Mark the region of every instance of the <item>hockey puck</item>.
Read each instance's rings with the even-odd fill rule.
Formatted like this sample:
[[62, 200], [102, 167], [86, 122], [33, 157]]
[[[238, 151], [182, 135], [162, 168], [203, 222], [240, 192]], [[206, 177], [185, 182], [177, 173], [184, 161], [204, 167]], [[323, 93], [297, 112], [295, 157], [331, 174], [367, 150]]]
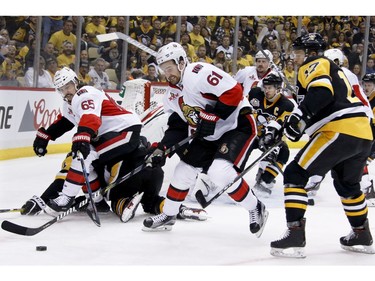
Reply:
[[36, 249], [36, 251], [46, 251], [47, 250], [47, 246], [37, 246]]

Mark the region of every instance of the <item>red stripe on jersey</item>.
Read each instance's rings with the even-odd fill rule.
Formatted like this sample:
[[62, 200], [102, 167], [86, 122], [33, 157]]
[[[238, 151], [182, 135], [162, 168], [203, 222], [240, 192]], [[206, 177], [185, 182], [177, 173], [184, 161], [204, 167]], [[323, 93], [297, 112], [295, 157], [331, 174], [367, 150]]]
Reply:
[[224, 104], [231, 106], [237, 106], [243, 98], [243, 93], [241, 85], [238, 82], [234, 87], [227, 91], [222, 94], [219, 98], [220, 101]]
[[102, 103], [101, 115], [104, 116], [113, 116], [127, 114], [134, 114], [120, 106], [108, 95], [105, 96], [107, 96], [109, 100], [104, 99]]
[[247, 120], [248, 119], [251, 126], [251, 129], [252, 133], [249, 137], [246, 142], [243, 146], [240, 153], [239, 154], [233, 163], [237, 166], [243, 157], [247, 152], [251, 144], [255, 138], [257, 133], [256, 125], [254, 119], [251, 115], [246, 115]]
[[113, 144], [114, 143], [118, 142], [120, 140], [124, 139], [129, 132], [125, 132], [127, 131], [123, 132], [119, 135], [113, 138], [112, 138], [96, 147], [96, 151], [99, 152], [103, 149]]
[[353, 85], [354, 92], [357, 98], [358, 97], [364, 105], [369, 106], [368, 100], [365, 100], [363, 96], [361, 95], [359, 85]]
[[95, 132], [97, 132], [99, 128], [102, 123], [100, 117], [94, 114], [83, 114], [81, 118], [78, 126], [80, 126], [87, 127], [91, 129]]
[[235, 190], [232, 192], [227, 194], [231, 197], [231, 198], [237, 202], [241, 202], [247, 195], [249, 191], [249, 187], [247, 183], [242, 178], [240, 186]]
[[[93, 192], [94, 192], [100, 188], [100, 181], [98, 179], [94, 179], [96, 180], [90, 182], [90, 187]], [[88, 193], [87, 187], [85, 184], [82, 188], [82, 189], [84, 193]]]
[[166, 197], [171, 200], [180, 202], [184, 201], [188, 193], [188, 190], [181, 190], [176, 188], [171, 185], [170, 185], [168, 189]]

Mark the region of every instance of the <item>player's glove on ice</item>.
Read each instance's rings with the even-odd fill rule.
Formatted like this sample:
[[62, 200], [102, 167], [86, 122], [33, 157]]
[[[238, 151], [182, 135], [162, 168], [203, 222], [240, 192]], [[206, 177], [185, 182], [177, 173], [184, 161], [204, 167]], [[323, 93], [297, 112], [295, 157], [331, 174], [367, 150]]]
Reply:
[[301, 110], [297, 108], [292, 113], [287, 119], [285, 125], [285, 134], [291, 141], [295, 142], [299, 141], [303, 134], [306, 126], [306, 124], [303, 118], [303, 114]]
[[264, 134], [260, 137], [259, 142], [259, 147], [262, 151], [266, 151], [268, 149], [273, 145], [281, 138], [281, 134], [279, 130], [281, 129], [281, 125], [279, 124], [275, 121], [271, 121], [269, 125], [266, 128]]
[[35, 195], [25, 203], [21, 208], [21, 215], [38, 215], [41, 211], [45, 209], [46, 205], [44, 201], [39, 197]]
[[214, 133], [217, 121], [220, 119], [218, 116], [213, 113], [209, 112], [213, 110], [211, 106], [207, 105], [205, 110], [201, 110], [199, 116], [200, 118], [197, 125], [196, 133], [196, 137], [199, 138], [203, 138], [207, 136], [213, 135]]
[[151, 164], [152, 167], [161, 167], [165, 165], [167, 155], [165, 155], [166, 147], [160, 143], [154, 142], [149, 149], [149, 156], [146, 157], [146, 164]]
[[44, 127], [42, 127], [38, 129], [33, 145], [34, 152], [40, 157], [44, 156], [47, 152], [47, 147], [48, 143], [51, 138], [51, 136], [49, 135]]

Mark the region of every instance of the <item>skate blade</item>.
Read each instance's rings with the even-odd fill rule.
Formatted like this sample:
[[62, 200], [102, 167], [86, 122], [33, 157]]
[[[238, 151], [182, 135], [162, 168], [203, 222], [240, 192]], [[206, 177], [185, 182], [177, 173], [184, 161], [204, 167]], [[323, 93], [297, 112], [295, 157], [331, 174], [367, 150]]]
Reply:
[[304, 247], [290, 247], [292, 248], [287, 248], [283, 249], [279, 248], [271, 248], [270, 254], [273, 256], [277, 257], [290, 258], [306, 258], [306, 256], [304, 252]]
[[165, 225], [155, 228], [150, 228], [143, 226], [142, 231], [149, 232], [158, 232], [171, 231], [173, 226], [174, 225]]
[[359, 253], [370, 254], [375, 254], [375, 251], [373, 247], [371, 246], [360, 245], [350, 246], [341, 245], [341, 248], [347, 251], [355, 252]]
[[208, 219], [208, 215], [206, 211], [202, 210], [195, 211], [193, 210], [185, 210], [181, 216], [182, 217], [185, 219], [187, 219], [199, 221], [205, 221]]
[[266, 209], [264, 213], [264, 214], [262, 227], [260, 228], [258, 232], [255, 233], [256, 237], [259, 238], [260, 238], [260, 237], [262, 234], [268, 218], [269, 213]]
[[370, 198], [372, 199], [366, 199], [367, 206], [370, 207], [375, 207], [375, 198]]

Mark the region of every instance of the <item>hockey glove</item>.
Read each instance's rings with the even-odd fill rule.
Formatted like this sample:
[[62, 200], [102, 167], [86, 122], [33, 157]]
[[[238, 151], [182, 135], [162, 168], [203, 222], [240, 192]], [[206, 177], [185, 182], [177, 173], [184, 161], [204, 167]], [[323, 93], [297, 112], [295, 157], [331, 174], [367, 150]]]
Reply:
[[39, 197], [35, 195], [30, 199], [22, 206], [21, 211], [21, 215], [38, 215], [41, 211], [45, 209], [46, 205], [44, 201]]
[[303, 134], [306, 126], [306, 124], [302, 117], [303, 115], [302, 111], [301, 110], [297, 108], [297, 109], [293, 111], [291, 115], [287, 118], [285, 125], [285, 134], [291, 141], [295, 142], [299, 141]]
[[166, 147], [160, 143], [154, 142], [151, 146], [149, 150], [149, 156], [146, 157], [146, 159], [145, 163], [148, 164], [152, 164], [150, 165], [154, 168], [157, 167], [161, 167], [165, 165], [167, 155], [165, 155]]
[[207, 105], [205, 110], [201, 110], [199, 116], [200, 118], [197, 125], [196, 133], [196, 137], [199, 138], [203, 138], [207, 136], [213, 135], [215, 130], [216, 124], [216, 123], [220, 118], [216, 115], [212, 113], [208, 113], [213, 109], [208, 105]]
[[275, 129], [277, 128], [272, 127], [268, 126], [270, 127], [267, 127], [264, 134], [260, 137], [259, 142], [259, 149], [263, 151], [265, 151], [274, 144], [278, 141], [279, 137], [279, 132]]
[[46, 150], [49, 141], [51, 138], [51, 136], [49, 135], [44, 127], [42, 127], [38, 129], [33, 145], [34, 152], [35, 152], [37, 156], [41, 157], [44, 156], [47, 152], [47, 148]]
[[73, 159], [77, 157], [78, 150], [79, 151], [81, 152], [84, 159], [88, 158], [87, 157], [90, 153], [90, 144], [91, 136], [89, 133], [85, 132], [79, 132], [81, 133], [77, 133], [73, 136], [72, 143], [72, 155]]

